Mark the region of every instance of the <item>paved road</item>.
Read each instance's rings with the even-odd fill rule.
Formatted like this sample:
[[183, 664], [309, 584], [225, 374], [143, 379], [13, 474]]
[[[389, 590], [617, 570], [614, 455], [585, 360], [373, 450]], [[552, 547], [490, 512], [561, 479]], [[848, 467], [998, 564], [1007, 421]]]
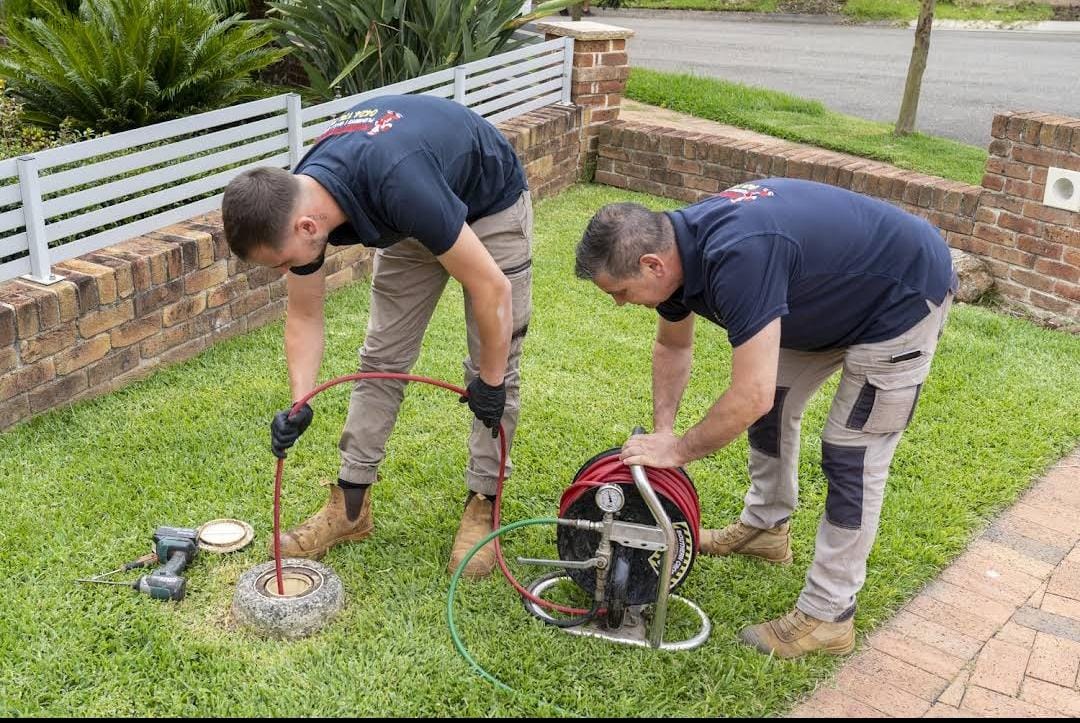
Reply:
[[[833, 111], [894, 124], [897, 117], [915, 32], [904, 28], [731, 20], [703, 13], [685, 17], [595, 17], [597, 21], [628, 27], [637, 31], [629, 46], [631, 65], [661, 70], [690, 72], [791, 93], [800, 97], [820, 100]], [[994, 112], [1005, 110], [1035, 110], [1080, 117], [1080, 33], [1025, 31], [981, 31], [934, 28], [916, 124], [919, 131], [986, 146]]]

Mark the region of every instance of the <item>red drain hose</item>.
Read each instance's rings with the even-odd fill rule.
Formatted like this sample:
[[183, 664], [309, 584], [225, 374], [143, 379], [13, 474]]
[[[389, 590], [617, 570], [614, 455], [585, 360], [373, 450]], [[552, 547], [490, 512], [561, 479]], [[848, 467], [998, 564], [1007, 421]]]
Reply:
[[[460, 387], [441, 381], [426, 377], [401, 373], [383, 372], [360, 372], [333, 379], [315, 388], [296, 402], [289, 415], [296, 414], [305, 403], [324, 390], [342, 383], [367, 379], [392, 379], [424, 383], [443, 388], [462, 396], [468, 396], [468, 392]], [[273, 508], [275, 570], [278, 595], [284, 595], [280, 547], [280, 509], [281, 487], [284, 458], [278, 458], [276, 467]], [[496, 537], [494, 541], [497, 561], [505, 578], [520, 595], [541, 606], [571, 615], [585, 614], [585, 610], [563, 606], [543, 600], [533, 595], [516, 580], [507, 568], [501, 549], [500, 539]], [[501, 501], [507, 453], [505, 432], [500, 423], [499, 433], [500, 445], [500, 460], [493, 517], [493, 529], [500, 529]], [[649, 473], [666, 471], [647, 468]]]
[[[659, 468], [645, 467], [646, 475], [658, 496], [672, 501], [685, 516], [689, 525], [695, 554], [699, 551], [700, 507], [696, 490], [686, 473], [681, 468]], [[559, 511], [560, 517], [586, 490], [610, 483], [623, 483], [634, 484], [630, 468], [621, 462], [616, 449], [593, 458], [580, 470], [570, 487], [564, 492], [560, 501]]]

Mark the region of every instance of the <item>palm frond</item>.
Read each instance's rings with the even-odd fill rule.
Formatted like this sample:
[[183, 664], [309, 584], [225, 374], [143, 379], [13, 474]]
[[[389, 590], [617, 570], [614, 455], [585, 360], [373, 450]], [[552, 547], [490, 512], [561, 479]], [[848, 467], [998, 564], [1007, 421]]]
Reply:
[[51, 125], [58, 125], [67, 117], [83, 126], [112, 132], [155, 122], [258, 94], [254, 74], [283, 57], [290, 50], [274, 46], [275, 35], [266, 21], [239, 22], [235, 14], [223, 18], [208, 0], [86, 0], [79, 6], [79, 16], [57, 12], [29, 18], [5, 28], [9, 43], [0, 66], [0, 79], [5, 81], [11, 94], [25, 104], [26, 112]]

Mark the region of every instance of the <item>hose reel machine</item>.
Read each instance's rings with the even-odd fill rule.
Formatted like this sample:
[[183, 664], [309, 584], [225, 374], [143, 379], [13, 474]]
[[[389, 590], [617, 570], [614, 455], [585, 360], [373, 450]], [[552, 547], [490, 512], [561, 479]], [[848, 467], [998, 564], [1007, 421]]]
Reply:
[[[712, 625], [703, 610], [689, 600], [670, 594], [687, 579], [699, 547], [700, 507], [694, 484], [684, 470], [647, 468], [637, 465], [625, 466], [620, 460], [618, 447], [598, 454], [581, 467], [560, 499], [557, 538], [558, 560], [518, 558], [519, 563], [563, 568], [534, 581], [528, 588], [530, 595], [543, 601], [543, 594], [562, 580], [572, 580], [594, 600], [592, 609], [580, 617], [568, 619], [552, 616], [538, 600], [522, 597], [526, 608], [534, 616], [569, 633], [605, 639], [619, 643], [670, 650], [690, 650], [705, 643]], [[693, 636], [680, 641], [664, 641], [669, 600], [677, 600], [697, 615], [701, 626]], [[633, 434], [644, 433], [639, 427]]]

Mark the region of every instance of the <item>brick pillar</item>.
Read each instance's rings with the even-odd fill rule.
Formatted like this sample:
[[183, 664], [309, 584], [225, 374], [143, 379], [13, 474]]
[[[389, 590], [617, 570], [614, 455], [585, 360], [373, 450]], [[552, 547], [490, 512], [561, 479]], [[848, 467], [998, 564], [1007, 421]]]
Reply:
[[571, 98], [574, 103], [585, 108], [587, 113], [584, 125], [581, 166], [592, 167], [595, 163], [599, 140], [599, 127], [617, 119], [630, 70], [626, 45], [628, 39], [635, 34], [633, 30], [589, 21], [543, 21], [535, 24], [539, 31], [544, 33], [547, 40], [563, 37], [574, 37], [574, 53]]
[[1044, 204], [1048, 172], [1052, 168], [1080, 171], [1080, 119], [1035, 112], [1012, 112], [995, 115], [988, 159], [982, 185], [986, 190], [982, 195], [973, 235], [987, 242], [989, 265], [1002, 294], [1045, 320], [1073, 328], [1080, 328], [1080, 213]]

